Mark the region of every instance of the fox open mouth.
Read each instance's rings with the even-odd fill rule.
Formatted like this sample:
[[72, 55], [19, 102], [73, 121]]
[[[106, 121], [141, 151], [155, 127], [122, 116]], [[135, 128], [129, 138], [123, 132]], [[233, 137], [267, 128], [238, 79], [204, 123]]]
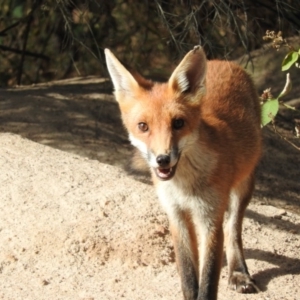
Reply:
[[172, 167], [168, 168], [154, 168], [155, 173], [157, 177], [161, 180], [168, 180], [172, 178], [174, 176], [176, 169], [177, 164]]

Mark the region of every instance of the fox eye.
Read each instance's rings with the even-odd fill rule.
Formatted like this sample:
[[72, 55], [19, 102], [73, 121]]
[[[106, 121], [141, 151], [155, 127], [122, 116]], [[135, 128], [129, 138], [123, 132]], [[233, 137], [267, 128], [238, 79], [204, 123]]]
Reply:
[[172, 128], [176, 130], [177, 130], [181, 129], [184, 125], [185, 123], [183, 119], [174, 119], [172, 122]]
[[145, 132], [149, 130], [147, 129], [149, 129], [147, 124], [143, 122], [139, 122], [141, 123], [138, 123], [138, 127], [140, 131]]

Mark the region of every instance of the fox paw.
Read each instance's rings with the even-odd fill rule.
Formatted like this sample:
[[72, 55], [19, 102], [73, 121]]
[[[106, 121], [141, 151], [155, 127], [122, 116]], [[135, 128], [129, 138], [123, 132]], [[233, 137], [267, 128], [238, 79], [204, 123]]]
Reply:
[[256, 293], [260, 292], [259, 288], [256, 286], [255, 282], [248, 274], [244, 274], [240, 272], [233, 272], [229, 280], [229, 286], [232, 290], [236, 290], [238, 293], [242, 293], [246, 294], [251, 293]]

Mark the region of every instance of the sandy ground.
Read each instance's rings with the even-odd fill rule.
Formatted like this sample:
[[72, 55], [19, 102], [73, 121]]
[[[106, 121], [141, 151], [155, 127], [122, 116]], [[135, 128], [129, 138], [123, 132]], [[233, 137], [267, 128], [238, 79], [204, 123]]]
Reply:
[[[181, 299], [179, 280], [175, 269], [173, 249], [170, 240], [166, 219], [158, 204], [152, 187], [128, 177], [126, 173], [120, 169], [38, 144], [11, 134], [0, 134], [1, 143], [0, 156], [1, 171], [0, 254], [0, 297], [4, 299]], [[219, 299], [299, 299], [300, 265], [299, 253], [300, 245], [300, 219], [298, 215], [262, 202], [249, 205], [245, 222], [244, 237], [247, 260], [250, 269], [263, 291], [260, 295], [239, 295], [227, 289], [226, 265], [222, 270]]]
[[[94, 78], [86, 78], [35, 86], [1, 90], [0, 95], [0, 273], [0, 299], [78, 299], [82, 300], [115, 299], [181, 299], [180, 284], [174, 261], [174, 255], [166, 218], [158, 203], [153, 188], [146, 177], [133, 176], [127, 172], [131, 149], [120, 121], [117, 106], [110, 93], [106, 81]], [[299, 185], [300, 153], [278, 137], [269, 129], [264, 129], [265, 143], [264, 155], [257, 173], [257, 185], [253, 200], [246, 213], [243, 234], [248, 267], [263, 292], [256, 295], [241, 295], [229, 290], [227, 286], [227, 269], [225, 260], [220, 280], [219, 299], [286, 299], [300, 299], [300, 189]], [[289, 136], [291, 131], [288, 120], [281, 130]]]

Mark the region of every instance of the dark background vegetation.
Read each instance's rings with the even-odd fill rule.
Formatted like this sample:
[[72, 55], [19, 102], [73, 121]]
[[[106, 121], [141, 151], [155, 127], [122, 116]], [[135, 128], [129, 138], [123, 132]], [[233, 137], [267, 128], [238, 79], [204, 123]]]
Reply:
[[6, 86], [44, 82], [51, 80], [90, 75], [107, 76], [102, 49], [109, 47], [124, 62], [135, 67], [145, 75], [163, 78], [183, 54], [197, 44], [202, 44], [209, 58], [234, 59], [257, 48], [261, 47], [266, 30], [282, 30], [284, 37], [298, 35], [300, 27], [300, 1], [291, 0], [139, 0], [5, 0], [0, 0], [0, 86]]

